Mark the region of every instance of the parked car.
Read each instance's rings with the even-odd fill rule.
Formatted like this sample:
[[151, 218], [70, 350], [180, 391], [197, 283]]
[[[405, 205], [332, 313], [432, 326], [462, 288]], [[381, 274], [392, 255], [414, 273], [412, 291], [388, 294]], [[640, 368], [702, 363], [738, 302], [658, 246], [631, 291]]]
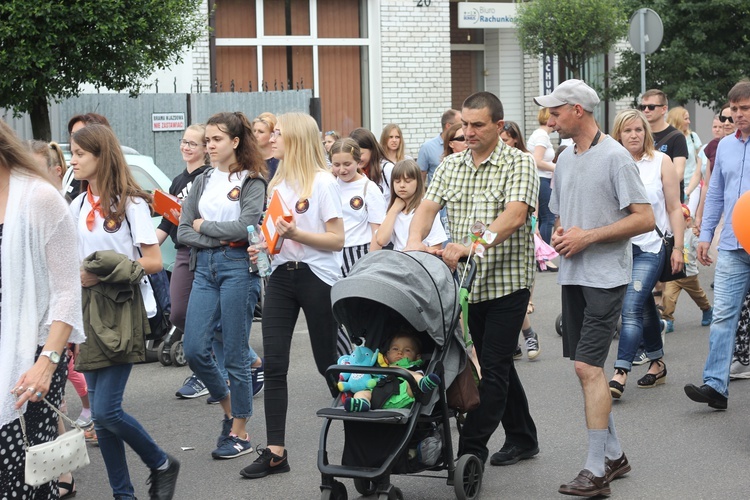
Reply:
[[[145, 190], [152, 193], [157, 189], [168, 192], [172, 180], [158, 168], [150, 156], [143, 155], [134, 149], [126, 146], [121, 146], [126, 160], [137, 183]], [[164, 268], [170, 274], [174, 266], [176, 250], [172, 241], [169, 237], [161, 247]], [[72, 168], [68, 168], [63, 180], [63, 188], [65, 192], [77, 194], [77, 182], [74, 178]], [[61, 144], [66, 161], [70, 161], [71, 156], [69, 144]], [[160, 224], [162, 217], [157, 214], [151, 218], [155, 229]]]

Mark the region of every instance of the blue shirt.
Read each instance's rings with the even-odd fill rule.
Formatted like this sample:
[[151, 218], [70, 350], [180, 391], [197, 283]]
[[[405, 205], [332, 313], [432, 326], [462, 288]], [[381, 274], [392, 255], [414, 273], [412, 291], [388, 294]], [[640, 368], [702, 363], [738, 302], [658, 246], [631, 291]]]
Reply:
[[422, 172], [427, 172], [427, 184], [430, 181], [434, 172], [441, 163], [443, 154], [443, 144], [442, 134], [440, 134], [435, 137], [425, 142], [420, 148], [418, 155], [417, 162]]
[[737, 250], [742, 248], [739, 244], [735, 235], [732, 224], [733, 209], [740, 196], [750, 190], [750, 150], [748, 146], [749, 140], [743, 140], [739, 129], [736, 134], [726, 137], [719, 142], [715, 163], [706, 197], [703, 218], [701, 225], [700, 241], [710, 243], [714, 236], [715, 230], [724, 212], [724, 225], [718, 246], [718, 250]]

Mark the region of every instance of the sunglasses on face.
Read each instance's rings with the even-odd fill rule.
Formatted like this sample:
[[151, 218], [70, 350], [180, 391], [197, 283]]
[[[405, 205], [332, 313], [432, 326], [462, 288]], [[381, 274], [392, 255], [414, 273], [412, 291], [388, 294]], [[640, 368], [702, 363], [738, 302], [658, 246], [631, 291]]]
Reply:
[[463, 136], [456, 136], [451, 139], [451, 142], [455, 141], [460, 142], [464, 142], [465, 140], [465, 136], [461, 135]]
[[723, 123], [727, 121], [730, 123], [734, 123], [733, 120], [734, 119], [730, 116], [726, 116], [720, 115], [719, 118], [720, 122]]
[[639, 111], [644, 111], [647, 109], [651, 111], [653, 111], [658, 107], [662, 107], [666, 105], [646, 104], [642, 104], [638, 106]]

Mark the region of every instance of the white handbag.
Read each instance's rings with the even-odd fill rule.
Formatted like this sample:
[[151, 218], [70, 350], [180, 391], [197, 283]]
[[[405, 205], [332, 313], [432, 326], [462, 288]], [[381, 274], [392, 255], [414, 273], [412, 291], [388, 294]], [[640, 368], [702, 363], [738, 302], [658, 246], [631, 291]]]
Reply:
[[53, 410], [73, 426], [71, 430], [59, 436], [55, 440], [33, 446], [29, 445], [23, 414], [19, 417], [22, 430], [26, 455], [25, 468], [25, 483], [31, 486], [38, 486], [50, 482], [62, 474], [75, 471], [89, 464], [90, 462], [85, 441], [84, 430], [68, 417], [45, 399], [43, 401]]

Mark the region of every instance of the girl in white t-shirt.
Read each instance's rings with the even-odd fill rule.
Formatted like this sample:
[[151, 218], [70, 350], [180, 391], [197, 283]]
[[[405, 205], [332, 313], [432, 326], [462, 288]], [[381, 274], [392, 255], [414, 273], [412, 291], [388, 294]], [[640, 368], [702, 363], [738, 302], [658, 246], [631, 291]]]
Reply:
[[345, 244], [342, 252], [343, 262], [341, 270], [344, 277], [348, 275], [355, 263], [369, 251], [375, 233], [385, 217], [386, 207], [384, 198], [376, 184], [360, 173], [359, 166], [361, 159], [360, 148], [352, 138], [345, 138], [335, 142], [331, 149], [332, 169], [337, 177], [343, 213], [345, 232]]
[[[240, 112], [214, 114], [205, 125], [205, 144], [213, 166], [195, 179], [189, 194], [183, 203], [178, 232], [178, 241], [191, 247], [190, 267], [195, 273], [187, 309], [183, 346], [190, 367], [221, 406], [224, 413], [221, 433], [211, 457], [218, 459], [231, 459], [254, 451], [245, 425], [253, 412], [251, 373], [250, 367], [254, 364], [259, 367], [261, 362], [248, 343], [254, 311], [260, 295], [260, 278], [256, 272], [249, 272], [249, 258], [247, 254], [247, 226], [258, 224], [264, 208], [266, 166], [248, 119]], [[212, 356], [214, 333], [217, 324], [221, 325], [225, 369], [229, 378], [232, 393]]]
[[[423, 178], [418, 165], [413, 159], [399, 161], [393, 169], [391, 189], [390, 204], [385, 218], [376, 234], [376, 243], [380, 248], [392, 242], [394, 250], [402, 251], [408, 239], [409, 227], [414, 214], [424, 196], [425, 190]], [[429, 234], [423, 241], [426, 247], [439, 250], [447, 239], [447, 236], [442, 225], [439, 214], [436, 216]]]
[[[76, 179], [81, 181], [81, 194], [71, 203], [70, 210], [78, 226], [79, 257], [81, 261], [96, 251], [112, 250], [141, 265], [145, 274], [156, 273], [162, 269], [162, 259], [149, 208], [150, 196], [138, 186], [123, 155], [117, 138], [108, 126], [94, 124], [80, 129], [71, 136], [71, 164]], [[80, 351], [76, 365], [85, 375], [97, 438], [114, 496], [132, 497], [134, 489], [129, 476], [124, 443], [128, 444], [151, 470], [151, 481], [162, 489], [174, 489], [180, 464], [160, 448], [141, 425], [122, 409], [123, 394], [134, 362], [142, 361], [143, 339], [133, 338], [134, 349], [130, 354], [124, 355], [122, 350], [110, 349], [109, 344], [95, 337], [100, 330], [93, 325], [85, 326], [88, 336]], [[139, 285], [148, 317], [155, 316], [157, 307], [148, 280], [144, 277]], [[98, 274], [81, 270], [81, 283], [83, 287], [93, 287], [100, 283]], [[92, 309], [88, 312], [94, 316], [98, 310]], [[84, 308], [85, 322], [88, 317]]]
[[390, 202], [390, 192], [391, 176], [394, 164], [387, 159], [385, 152], [380, 144], [372, 132], [363, 128], [357, 128], [350, 133], [349, 137], [355, 140], [360, 147], [361, 161], [360, 167], [363, 173], [379, 187], [385, 198], [386, 204]]
[[[276, 231], [284, 240], [280, 251], [272, 260], [272, 273], [266, 286], [262, 323], [265, 364], [265, 412], [267, 435], [267, 446], [256, 460], [240, 472], [244, 478], [257, 478], [290, 471], [285, 448], [285, 434], [288, 399], [287, 375], [289, 367], [292, 338], [300, 309], [304, 310], [314, 361], [321, 376], [329, 366], [336, 363], [337, 325], [331, 310], [330, 289], [340, 276], [341, 254], [345, 239], [344, 223], [337, 180], [327, 169], [318, 126], [310, 115], [299, 113], [289, 113], [280, 116], [271, 139], [273, 155], [280, 160], [276, 174], [269, 186], [269, 193], [277, 192], [292, 213], [293, 219], [287, 222], [280, 215], [275, 222]], [[252, 260], [256, 260], [258, 251], [254, 246], [248, 249]]]

